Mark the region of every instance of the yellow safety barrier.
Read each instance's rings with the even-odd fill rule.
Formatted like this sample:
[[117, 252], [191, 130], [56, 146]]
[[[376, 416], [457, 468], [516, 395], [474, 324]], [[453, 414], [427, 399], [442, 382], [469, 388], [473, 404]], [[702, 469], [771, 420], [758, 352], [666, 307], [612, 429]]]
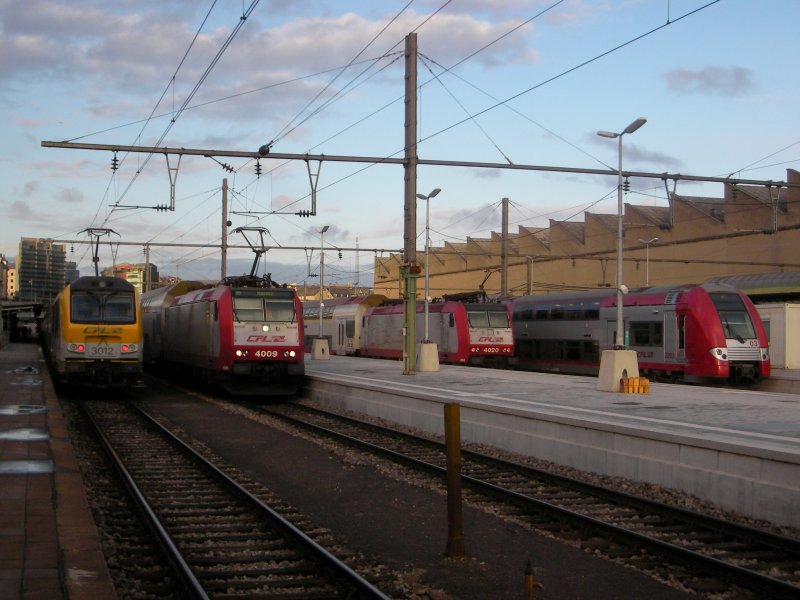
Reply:
[[649, 379], [642, 377], [624, 377], [620, 379], [621, 393], [642, 394], [649, 394], [650, 390], [650, 384]]

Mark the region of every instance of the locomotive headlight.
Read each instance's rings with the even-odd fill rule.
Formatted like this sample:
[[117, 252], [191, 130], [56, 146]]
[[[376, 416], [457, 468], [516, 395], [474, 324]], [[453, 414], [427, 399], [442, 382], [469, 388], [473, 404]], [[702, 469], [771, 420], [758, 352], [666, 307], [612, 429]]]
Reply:
[[68, 346], [68, 350], [72, 352], [77, 352], [81, 353], [85, 352], [85, 347], [83, 344], [71, 343]]
[[289, 358], [293, 358], [296, 356], [296, 352], [294, 350], [284, 351], [284, 357]]
[[715, 359], [722, 360], [727, 360], [728, 356], [724, 348], [714, 348], [710, 350], [712, 355]]
[[238, 349], [235, 351], [235, 355], [238, 357], [244, 357], [248, 356], [248, 351], [246, 350]]
[[265, 324], [266, 325], [262, 325], [261, 329], [263, 330], [261, 331], [267, 332], [270, 330], [270, 326]]
[[122, 353], [127, 353], [136, 352], [138, 348], [137, 344], [133, 343], [135, 344], [123, 344], [119, 347]]

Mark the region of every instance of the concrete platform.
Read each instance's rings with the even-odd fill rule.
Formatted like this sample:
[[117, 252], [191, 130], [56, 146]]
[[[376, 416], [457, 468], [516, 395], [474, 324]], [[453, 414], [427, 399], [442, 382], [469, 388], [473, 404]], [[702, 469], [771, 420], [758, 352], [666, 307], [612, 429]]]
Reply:
[[62, 415], [50, 378], [44, 367], [40, 347], [33, 343], [13, 343], [0, 347], [0, 600], [23, 599], [47, 599], [96, 600], [117, 598], [111, 581]]
[[454, 401], [461, 405], [462, 439], [590, 471], [680, 489], [738, 513], [800, 529], [800, 395], [653, 383], [648, 394], [627, 394], [597, 390], [595, 378], [449, 366], [443, 364], [439, 371], [402, 375], [402, 362], [334, 356], [328, 362], [306, 362], [308, 398], [439, 434], [443, 433], [443, 404]]

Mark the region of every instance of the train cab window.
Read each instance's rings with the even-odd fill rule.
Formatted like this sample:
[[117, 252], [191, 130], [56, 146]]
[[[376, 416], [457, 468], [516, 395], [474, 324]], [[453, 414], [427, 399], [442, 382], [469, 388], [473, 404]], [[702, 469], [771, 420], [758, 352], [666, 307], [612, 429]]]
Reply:
[[294, 321], [294, 303], [292, 299], [279, 301], [271, 300], [266, 302], [266, 321], [285, 322], [289, 322]]
[[756, 337], [753, 325], [743, 301], [739, 295], [734, 293], [711, 293], [710, 296], [718, 312], [726, 338], [733, 338], [742, 342], [746, 339]]
[[468, 311], [467, 314], [469, 326], [473, 328], [485, 328], [489, 326], [489, 317], [485, 311]]
[[495, 328], [507, 328], [510, 326], [508, 318], [508, 315], [506, 311], [491, 311], [487, 313], [489, 322], [489, 326]]
[[233, 297], [234, 318], [238, 321], [243, 322], [259, 322], [264, 320], [264, 307], [262, 298], [244, 297]]
[[133, 295], [111, 295], [106, 297], [103, 306], [103, 321], [110, 323], [133, 323], [135, 320], [133, 300]]
[[71, 300], [71, 321], [78, 323], [96, 322], [100, 321], [101, 307], [100, 297], [88, 294], [81, 294], [73, 293]]

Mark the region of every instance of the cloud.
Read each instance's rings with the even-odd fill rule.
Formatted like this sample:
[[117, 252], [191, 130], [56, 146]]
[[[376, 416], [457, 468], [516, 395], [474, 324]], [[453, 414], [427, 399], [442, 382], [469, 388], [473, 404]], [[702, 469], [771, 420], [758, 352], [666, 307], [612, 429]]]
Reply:
[[23, 186], [21, 192], [18, 192], [22, 197], [29, 198], [35, 195], [41, 186], [40, 181], [27, 181]]
[[11, 220], [18, 220], [29, 219], [34, 216], [34, 214], [27, 202], [17, 200], [11, 203], [8, 208], [8, 218]]
[[74, 204], [83, 202], [84, 198], [84, 194], [78, 190], [74, 188], [62, 188], [57, 195], [57, 199], [60, 203], [69, 204]]
[[680, 95], [690, 95], [695, 94], [715, 96], [740, 96], [745, 95], [754, 90], [753, 71], [742, 67], [726, 67], [708, 66], [700, 70], [693, 71], [681, 68], [675, 69], [667, 73], [663, 77], [666, 82], [668, 91]]

